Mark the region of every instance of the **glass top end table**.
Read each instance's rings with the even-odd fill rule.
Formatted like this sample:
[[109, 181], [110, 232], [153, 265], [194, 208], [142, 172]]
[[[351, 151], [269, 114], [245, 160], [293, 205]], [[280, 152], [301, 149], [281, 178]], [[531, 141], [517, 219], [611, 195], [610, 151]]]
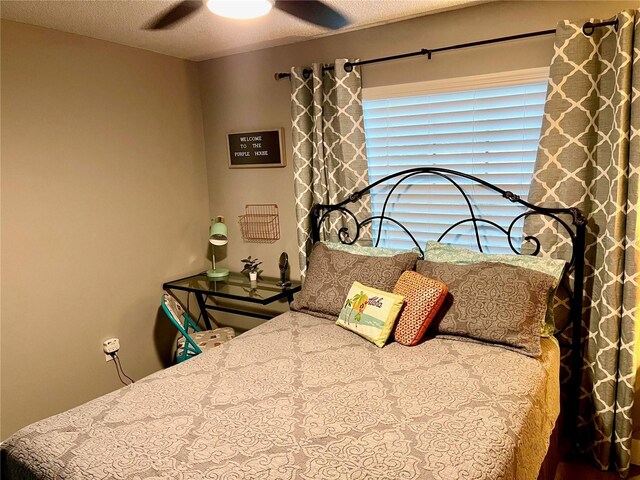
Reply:
[[198, 274], [164, 283], [162, 289], [184, 291], [194, 293], [198, 303], [207, 328], [211, 328], [209, 319], [206, 310], [214, 310], [265, 319], [269, 319], [273, 317], [259, 312], [241, 310], [215, 305], [207, 304], [205, 297], [215, 297], [262, 305], [266, 305], [284, 298], [291, 302], [294, 294], [301, 290], [301, 281], [291, 281], [291, 285], [287, 287], [278, 286], [279, 279], [272, 277], [262, 277], [253, 283], [245, 275], [232, 271], [228, 276], [220, 278], [209, 278], [204, 272]]

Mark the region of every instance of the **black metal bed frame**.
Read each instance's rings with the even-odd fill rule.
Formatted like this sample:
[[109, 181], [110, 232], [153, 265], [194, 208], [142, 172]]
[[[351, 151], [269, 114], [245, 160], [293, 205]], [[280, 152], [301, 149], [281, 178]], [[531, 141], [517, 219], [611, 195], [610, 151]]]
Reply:
[[[478, 248], [483, 251], [478, 224], [488, 224], [506, 235], [509, 246], [516, 255], [524, 254], [519, 246], [513, 245], [512, 230], [518, 221], [532, 215], [539, 215], [552, 218], [565, 230], [571, 240], [572, 254], [564, 273], [573, 273], [574, 279], [573, 290], [570, 294], [570, 311], [568, 325], [561, 329], [561, 333], [570, 325], [572, 326], [571, 347], [571, 374], [569, 388], [569, 432], [574, 435], [577, 427], [578, 406], [582, 359], [582, 315], [585, 256], [585, 240], [587, 220], [577, 208], [549, 208], [531, 204], [510, 191], [504, 190], [478, 177], [454, 170], [436, 167], [417, 167], [398, 172], [384, 177], [362, 189], [352, 193], [344, 200], [335, 204], [315, 204], [311, 211], [312, 242], [320, 241], [320, 233], [332, 213], [337, 213], [346, 217], [356, 230], [352, 235], [349, 225], [339, 228], [338, 237], [341, 243], [352, 245], [359, 239], [364, 227], [378, 220], [380, 228], [385, 220], [394, 224], [407, 234], [423, 255], [422, 247], [411, 232], [401, 223], [386, 214], [390, 199], [398, 187], [411, 178], [421, 175], [432, 175], [444, 179], [456, 188], [464, 200], [469, 212], [469, 218], [453, 223], [438, 237], [438, 242], [458, 226], [470, 223], [473, 227]], [[503, 226], [493, 221], [481, 218], [475, 213], [472, 201], [456, 178], [469, 180], [497, 193], [510, 202], [524, 206], [528, 210], [515, 216], [508, 226]], [[358, 202], [373, 189], [382, 184], [391, 188], [386, 195], [380, 215], [359, 219], [347, 206]], [[535, 243], [535, 249], [530, 255], [538, 255], [541, 249], [541, 241], [534, 235], [527, 235], [524, 240]], [[373, 246], [379, 246], [381, 229], [379, 229]], [[394, 184], [386, 183], [397, 178]], [[572, 228], [562, 217], [571, 222]]]

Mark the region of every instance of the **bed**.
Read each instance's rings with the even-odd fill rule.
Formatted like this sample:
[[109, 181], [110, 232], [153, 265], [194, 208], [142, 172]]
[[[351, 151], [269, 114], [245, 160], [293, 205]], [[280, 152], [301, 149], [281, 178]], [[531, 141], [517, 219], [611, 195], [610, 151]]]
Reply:
[[[392, 342], [381, 348], [324, 318], [300, 312], [287, 312], [219, 347], [73, 409], [23, 428], [1, 444], [2, 476], [9, 479], [291, 479], [537, 479], [560, 411], [560, 345], [555, 338], [541, 338], [539, 355], [533, 357], [497, 346], [447, 337], [433, 337], [411, 348]], [[579, 211], [545, 211], [539, 207], [526, 205], [530, 209], [556, 216], [567, 214], [576, 219], [571, 239], [575, 246], [568, 265], [578, 281], [581, 265]], [[362, 191], [337, 205], [320, 205], [313, 211], [315, 239], [331, 212], [345, 213], [347, 203], [356, 202], [368, 191]], [[342, 243], [354, 243], [365, 220], [350, 217], [355, 224], [342, 230]], [[581, 284], [575, 281], [570, 302], [581, 301]], [[505, 192], [500, 193], [513, 202], [523, 202]], [[399, 175], [401, 181], [416, 172]], [[430, 167], [419, 173], [433, 174]]]

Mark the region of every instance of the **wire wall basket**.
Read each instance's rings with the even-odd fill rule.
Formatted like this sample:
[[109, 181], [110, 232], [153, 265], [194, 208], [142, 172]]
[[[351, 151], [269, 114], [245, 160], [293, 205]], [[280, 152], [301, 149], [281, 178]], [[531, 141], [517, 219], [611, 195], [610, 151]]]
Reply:
[[257, 243], [272, 243], [280, 239], [280, 231], [278, 207], [276, 204], [253, 204], [245, 206], [245, 214], [238, 217], [243, 239], [248, 242]]

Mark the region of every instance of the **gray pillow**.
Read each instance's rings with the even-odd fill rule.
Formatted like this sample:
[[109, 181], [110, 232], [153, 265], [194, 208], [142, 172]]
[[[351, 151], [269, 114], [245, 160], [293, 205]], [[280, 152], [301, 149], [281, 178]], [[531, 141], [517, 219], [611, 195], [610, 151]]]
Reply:
[[418, 261], [416, 268], [416, 272], [446, 284], [449, 292], [444, 303], [430, 327], [429, 332], [433, 334], [458, 336], [499, 345], [532, 356], [540, 356], [540, 325], [545, 315], [549, 293], [555, 286], [555, 279], [550, 275], [521, 267], [494, 262], [482, 262], [469, 265], [460, 265], [427, 261]]
[[364, 285], [388, 292], [392, 291], [400, 275], [406, 270], [414, 270], [418, 254], [411, 252], [388, 257], [377, 257], [353, 254], [329, 249], [323, 243], [318, 243], [314, 247], [310, 257], [309, 264], [302, 289], [295, 297], [294, 301], [291, 305], [291, 309], [334, 320], [338, 316], [346, 298], [348, 292], [354, 281], [358, 281]]
[[556, 296], [556, 291], [564, 273], [566, 262], [558, 259], [514, 254], [488, 254], [474, 251], [448, 244], [429, 241], [426, 246], [424, 260], [439, 262], [459, 264], [472, 264], [480, 262], [498, 262], [517, 266], [545, 273], [555, 278], [556, 282], [555, 287], [550, 293], [547, 303], [547, 307], [544, 320], [541, 329], [541, 336], [548, 337], [553, 336], [555, 331], [554, 308], [554, 300]]

